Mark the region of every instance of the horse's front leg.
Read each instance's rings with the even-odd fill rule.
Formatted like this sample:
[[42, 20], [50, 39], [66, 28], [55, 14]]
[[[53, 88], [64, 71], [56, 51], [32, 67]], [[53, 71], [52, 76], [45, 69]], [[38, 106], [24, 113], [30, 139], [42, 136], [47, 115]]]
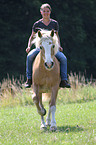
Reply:
[[46, 114], [46, 110], [44, 108], [42, 104], [42, 94], [40, 93], [38, 93], [38, 89], [39, 88], [33, 87], [35, 88], [34, 91], [33, 95], [32, 96], [33, 101], [37, 108], [37, 112], [42, 116], [44, 116]]
[[43, 109], [44, 111], [44, 115], [42, 116], [41, 114], [41, 125], [40, 129], [45, 130], [47, 129], [47, 127], [44, 120], [44, 116], [46, 113], [46, 111], [42, 103], [42, 94], [40, 94], [39, 97], [39, 105], [42, 111]]
[[52, 131], [56, 131], [57, 129], [55, 117], [56, 107], [56, 102], [58, 91], [59, 86], [57, 85], [53, 87], [52, 90], [51, 98], [50, 105], [50, 111], [52, 116], [51, 120], [51, 124], [50, 129]]

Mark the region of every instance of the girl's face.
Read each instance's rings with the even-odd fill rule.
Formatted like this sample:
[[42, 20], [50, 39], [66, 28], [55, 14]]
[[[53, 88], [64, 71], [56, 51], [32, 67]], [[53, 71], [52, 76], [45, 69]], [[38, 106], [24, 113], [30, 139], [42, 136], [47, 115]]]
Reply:
[[50, 18], [50, 16], [51, 12], [49, 8], [44, 8], [41, 12], [42, 17], [48, 19], [46, 18]]

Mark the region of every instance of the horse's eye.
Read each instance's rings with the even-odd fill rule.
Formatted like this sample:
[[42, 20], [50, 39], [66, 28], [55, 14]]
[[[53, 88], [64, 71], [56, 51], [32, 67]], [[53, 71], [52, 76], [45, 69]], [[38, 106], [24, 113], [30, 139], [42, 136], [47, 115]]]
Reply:
[[53, 49], [55, 46], [56, 45], [53, 45]]
[[42, 49], [42, 46], [40, 46], [40, 49]]

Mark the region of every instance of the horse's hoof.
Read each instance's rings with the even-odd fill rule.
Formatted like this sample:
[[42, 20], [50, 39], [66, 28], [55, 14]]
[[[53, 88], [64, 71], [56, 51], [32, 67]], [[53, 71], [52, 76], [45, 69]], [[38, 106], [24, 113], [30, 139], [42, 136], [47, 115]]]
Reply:
[[50, 128], [51, 124], [51, 123], [46, 122], [46, 126], [49, 126]]
[[46, 110], [44, 108], [44, 111], [41, 116], [45, 116], [46, 114]]
[[41, 111], [37, 110], [39, 114], [40, 115], [42, 116], [46, 115], [46, 110], [44, 108], [43, 111], [39, 110]]
[[46, 110], [44, 109], [45, 112], [43, 116], [46, 115]]
[[47, 126], [43, 124], [42, 124], [40, 128], [40, 130], [47, 130]]
[[56, 126], [52, 126], [52, 128], [50, 125], [50, 131], [54, 132], [58, 129], [57, 128]]

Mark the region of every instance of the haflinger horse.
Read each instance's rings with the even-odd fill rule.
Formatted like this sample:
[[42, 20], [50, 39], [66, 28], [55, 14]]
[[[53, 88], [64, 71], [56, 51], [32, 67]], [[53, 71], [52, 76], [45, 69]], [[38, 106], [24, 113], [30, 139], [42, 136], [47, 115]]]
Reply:
[[[56, 100], [58, 92], [60, 81], [60, 68], [59, 63], [55, 56], [55, 55], [59, 49], [59, 43], [58, 38], [54, 30], [50, 31], [46, 30], [41, 30], [36, 33], [36, 36], [34, 40], [33, 41], [34, 44], [35, 42], [36, 48], [40, 48], [40, 52], [39, 53], [36, 57], [34, 61], [33, 68], [33, 73], [32, 77], [33, 85], [33, 96], [32, 96], [34, 104], [36, 105], [38, 113], [41, 115], [41, 128], [43, 129], [47, 129], [47, 126], [50, 125], [50, 129], [51, 131], [55, 131], [57, 129], [55, 117], [56, 107]], [[44, 121], [44, 116], [46, 113], [46, 111], [42, 103], [42, 94], [44, 93], [50, 93], [49, 109], [48, 114], [46, 120], [46, 124]]]

